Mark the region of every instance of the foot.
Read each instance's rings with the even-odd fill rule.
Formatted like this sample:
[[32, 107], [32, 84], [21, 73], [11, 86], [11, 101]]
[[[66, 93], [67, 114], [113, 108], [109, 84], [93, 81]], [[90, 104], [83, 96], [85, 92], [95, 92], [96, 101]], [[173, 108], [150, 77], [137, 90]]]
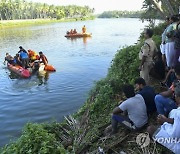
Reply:
[[112, 131], [112, 126], [110, 124], [109, 126], [105, 128], [104, 133], [105, 136], [108, 136]]

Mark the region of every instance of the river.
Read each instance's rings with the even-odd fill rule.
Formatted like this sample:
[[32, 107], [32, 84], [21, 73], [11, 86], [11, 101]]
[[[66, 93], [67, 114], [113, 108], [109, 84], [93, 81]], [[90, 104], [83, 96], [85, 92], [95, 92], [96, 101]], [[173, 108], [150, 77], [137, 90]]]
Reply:
[[[4, 29], [0, 30], [0, 124], [0, 145], [1, 147], [13, 140], [17, 139], [20, 135], [23, 127], [27, 122], [35, 122], [39, 123], [44, 122], [61, 121], [65, 115], [71, 114], [77, 111], [83, 104], [87, 98], [90, 90], [95, 84], [96, 81], [106, 76], [110, 63], [118, 49], [126, 45], [131, 45], [137, 42], [140, 33], [143, 29], [146, 23], [142, 23], [139, 19], [122, 19], [98, 19], [87, 21], [68, 22], [60, 23], [55, 23], [37, 26]], [[5, 54], [7, 52], [14, 56], [18, 52], [19, 46], [23, 46], [26, 49], [32, 49], [38, 52], [42, 50], [50, 62], [57, 70], [56, 72], [47, 74], [41, 78], [34, 76], [28, 79], [23, 79], [15, 78], [9, 71], [3, 63]], [[64, 37], [66, 31], [75, 28], [80, 32], [83, 25], [86, 25], [88, 32], [92, 32], [92, 37], [87, 39], [80, 38], [71, 40]]]

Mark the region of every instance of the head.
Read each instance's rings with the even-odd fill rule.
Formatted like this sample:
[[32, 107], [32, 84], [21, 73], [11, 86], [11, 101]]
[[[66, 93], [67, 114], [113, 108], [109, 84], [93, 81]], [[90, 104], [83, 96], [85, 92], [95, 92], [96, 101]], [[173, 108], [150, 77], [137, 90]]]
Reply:
[[16, 57], [19, 57], [19, 54], [17, 52]]
[[20, 51], [22, 48], [23, 50], [22, 46], [19, 46]]
[[178, 80], [180, 80], [180, 62], [178, 63], [177, 64], [174, 69], [175, 70], [175, 74]]
[[9, 56], [9, 53], [6, 53], [6, 56]]
[[144, 35], [145, 39], [150, 38], [153, 36], [153, 32], [152, 29], [145, 29], [144, 31]]
[[41, 51], [40, 50], [39, 55], [43, 55], [43, 52]]
[[180, 83], [178, 83], [175, 88], [175, 97], [176, 103], [179, 107], [180, 105]]
[[127, 98], [134, 97], [135, 96], [134, 87], [131, 85], [124, 85], [123, 87], [123, 91], [125, 95]]
[[142, 90], [144, 86], [146, 86], [145, 80], [142, 78], [137, 78], [135, 81], [135, 86], [137, 90]]
[[170, 23], [178, 22], [178, 17], [176, 15], [172, 15], [174, 16], [171, 16], [170, 21]]

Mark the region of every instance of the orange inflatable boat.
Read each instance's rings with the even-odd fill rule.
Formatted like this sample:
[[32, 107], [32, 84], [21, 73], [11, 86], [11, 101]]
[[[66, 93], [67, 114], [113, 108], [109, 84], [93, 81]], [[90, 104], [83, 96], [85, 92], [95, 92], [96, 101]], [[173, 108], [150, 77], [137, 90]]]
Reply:
[[49, 71], [56, 71], [56, 69], [51, 65], [46, 65], [44, 68], [44, 70]]

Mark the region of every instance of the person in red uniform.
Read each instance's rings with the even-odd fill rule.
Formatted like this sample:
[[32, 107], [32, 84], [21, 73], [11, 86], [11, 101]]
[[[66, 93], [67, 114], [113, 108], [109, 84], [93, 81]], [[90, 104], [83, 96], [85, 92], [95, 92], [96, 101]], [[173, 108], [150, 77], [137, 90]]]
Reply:
[[39, 53], [39, 57], [40, 55], [39, 60], [41, 61], [45, 64], [43, 65], [47, 65], [48, 63], [48, 61], [46, 57], [43, 53], [42, 51], [40, 52]]

